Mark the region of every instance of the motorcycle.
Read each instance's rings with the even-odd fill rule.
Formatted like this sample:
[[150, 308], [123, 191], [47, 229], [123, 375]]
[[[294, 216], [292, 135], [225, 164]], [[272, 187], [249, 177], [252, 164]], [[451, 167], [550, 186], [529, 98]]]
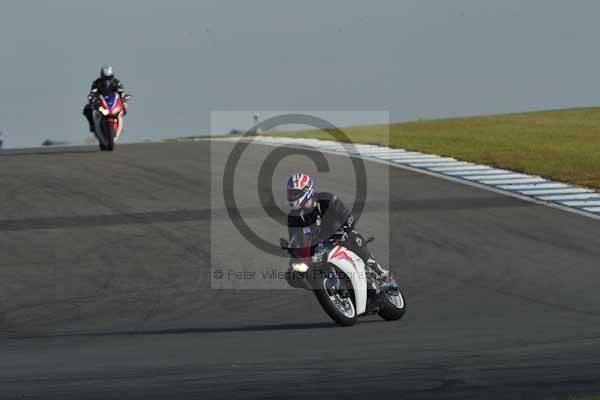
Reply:
[[[318, 234], [305, 236], [302, 246], [291, 246], [288, 241], [281, 237], [280, 242], [281, 248], [288, 251], [291, 258], [290, 265], [293, 279], [299, 279], [304, 287], [313, 291], [325, 312], [338, 324], [342, 326], [350, 326], [355, 324], [358, 317], [377, 313], [382, 318], [389, 321], [398, 320], [406, 313], [406, 302], [395, 280], [391, 276], [389, 281], [384, 284], [377, 273], [367, 266], [361, 258], [344, 246], [342, 242], [334, 238], [330, 238], [323, 240], [318, 239]], [[371, 243], [376, 239], [371, 237], [365, 243]]]
[[95, 127], [95, 135], [99, 142], [99, 146], [102, 151], [113, 151], [115, 143], [123, 129], [123, 116], [125, 112], [125, 102], [132, 98], [129, 94], [122, 97], [118, 92], [110, 91], [90, 98], [92, 104], [93, 114], [93, 119]]

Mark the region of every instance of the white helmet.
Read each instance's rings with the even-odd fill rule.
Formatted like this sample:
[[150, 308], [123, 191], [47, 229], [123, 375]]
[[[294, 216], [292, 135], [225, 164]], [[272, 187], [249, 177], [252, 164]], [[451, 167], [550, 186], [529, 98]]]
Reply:
[[101, 68], [101, 77], [104, 78], [111, 78], [115, 75], [114, 74], [112, 66], [108, 65]]

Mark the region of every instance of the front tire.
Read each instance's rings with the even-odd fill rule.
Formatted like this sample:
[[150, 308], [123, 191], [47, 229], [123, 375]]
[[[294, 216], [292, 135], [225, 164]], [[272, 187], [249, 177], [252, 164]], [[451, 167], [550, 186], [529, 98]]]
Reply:
[[104, 146], [100, 141], [100, 149], [104, 151], [114, 151], [114, 141], [115, 133], [112, 125], [108, 119], [104, 118], [101, 125], [102, 127], [102, 132], [101, 134], [104, 138], [107, 144]]
[[[314, 279], [313, 284], [315, 294], [324, 311], [340, 326], [351, 326], [355, 324], [358, 316], [356, 310], [356, 306], [354, 302], [354, 294], [351, 283], [349, 279], [340, 279], [338, 271], [334, 269], [329, 273], [325, 273]], [[336, 281], [340, 283], [341, 290], [334, 291], [332, 288]], [[329, 276], [334, 273], [333, 277]]]

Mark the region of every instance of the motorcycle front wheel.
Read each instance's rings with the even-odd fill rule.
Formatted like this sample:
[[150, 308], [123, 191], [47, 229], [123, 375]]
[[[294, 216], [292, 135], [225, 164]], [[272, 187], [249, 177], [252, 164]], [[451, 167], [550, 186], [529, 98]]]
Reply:
[[107, 144], [105, 146], [100, 140], [99, 143], [100, 149], [103, 151], [114, 151], [114, 141], [115, 133], [112, 125], [108, 119], [104, 118], [101, 124], [102, 128], [102, 132], [101, 134], [104, 138]]
[[357, 320], [357, 316], [356, 307], [354, 303], [354, 293], [351, 282], [347, 277], [343, 277], [335, 268], [326, 272], [316, 274], [313, 283], [314, 292], [319, 302], [324, 310], [338, 325], [345, 326], [351, 326], [355, 324]]

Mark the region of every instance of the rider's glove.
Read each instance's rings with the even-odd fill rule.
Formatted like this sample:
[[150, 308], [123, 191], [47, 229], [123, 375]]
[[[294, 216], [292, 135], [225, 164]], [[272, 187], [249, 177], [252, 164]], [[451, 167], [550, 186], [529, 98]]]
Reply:
[[89, 101], [92, 101], [97, 98], [98, 93], [97, 89], [93, 89], [88, 95], [87, 97]]
[[341, 242], [343, 242], [347, 240], [353, 227], [355, 223], [355, 219], [351, 214], [346, 221], [332, 236], [335, 239]]

